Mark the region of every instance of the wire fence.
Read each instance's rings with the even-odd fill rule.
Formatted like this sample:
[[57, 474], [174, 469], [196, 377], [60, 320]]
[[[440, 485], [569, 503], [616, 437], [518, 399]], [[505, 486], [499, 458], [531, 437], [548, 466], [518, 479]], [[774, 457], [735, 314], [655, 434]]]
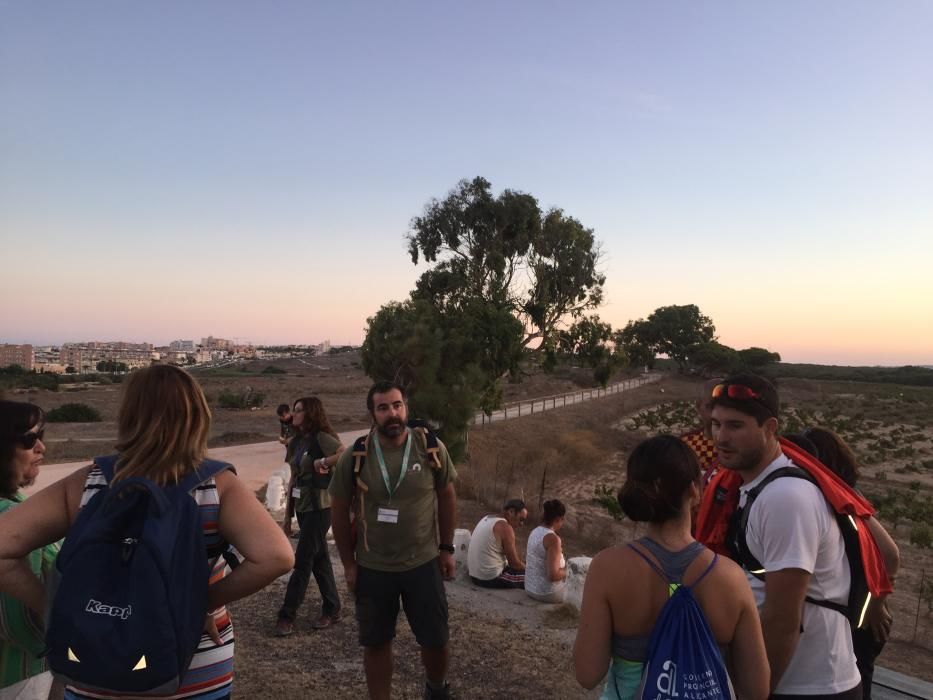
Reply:
[[609, 385], [604, 388], [600, 387], [557, 395], [542, 397], [508, 403], [488, 415], [482, 411], [474, 415], [474, 424], [482, 427], [489, 423], [516, 418], [526, 415], [530, 415], [624, 392], [660, 380], [660, 374], [648, 374], [643, 376], [628, 379]]

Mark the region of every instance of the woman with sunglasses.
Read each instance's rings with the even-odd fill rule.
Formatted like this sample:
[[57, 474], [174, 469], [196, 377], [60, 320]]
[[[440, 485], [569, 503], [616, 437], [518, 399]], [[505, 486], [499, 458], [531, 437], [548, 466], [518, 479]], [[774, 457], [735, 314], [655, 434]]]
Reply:
[[[163, 486], [175, 484], [194, 471], [206, 456], [212, 418], [203, 392], [194, 378], [182, 369], [168, 365], [157, 365], [133, 372], [124, 385], [118, 420], [118, 457], [110, 483], [96, 464], [79, 469], [0, 516], [0, 591], [11, 593], [35, 611], [44, 610], [44, 592], [37, 579], [25, 577], [23, 558], [29, 552], [65, 537], [82, 507], [99, 491], [128, 478], [142, 477]], [[256, 592], [290, 569], [294, 560], [290, 543], [247, 485], [229, 470], [203, 481], [191, 494], [199, 508], [205, 543], [213, 553], [232, 545], [244, 560], [229, 573], [223, 556], [209, 556], [208, 610], [202, 639], [175, 694], [150, 697], [222, 700], [230, 697], [233, 679], [234, 630], [225, 605]], [[101, 692], [70, 686], [65, 691], [66, 700], [102, 697]], [[192, 585], [203, 586], [205, 582], [192, 580]]]
[[[33, 698], [46, 700], [53, 682], [43, 659], [39, 658], [45, 647], [42, 618], [22, 602], [3, 592], [0, 596], [0, 700]], [[37, 477], [44, 457], [44, 413], [39, 407], [30, 403], [7, 401], [0, 401], [0, 514], [16, 507], [25, 499], [19, 489], [31, 486]], [[58, 543], [52, 543], [32, 550], [26, 557], [29, 571], [39, 583], [44, 583], [51, 571], [58, 552]]]
[[647, 522], [647, 535], [628, 545], [620, 545], [601, 551], [591, 563], [585, 582], [579, 625], [573, 651], [576, 678], [583, 687], [593, 689], [609, 672], [603, 700], [632, 699], [639, 685], [653, 627], [672, 590], [672, 582], [696, 586], [693, 591], [724, 657], [737, 697], [765, 700], [769, 693], [769, 668], [757, 608], [744, 572], [733, 562], [715, 554], [691, 537], [691, 508], [700, 498], [700, 467], [692, 450], [676, 437], [663, 435], [641, 442], [629, 456], [626, 481], [617, 497], [624, 512], [634, 522]]

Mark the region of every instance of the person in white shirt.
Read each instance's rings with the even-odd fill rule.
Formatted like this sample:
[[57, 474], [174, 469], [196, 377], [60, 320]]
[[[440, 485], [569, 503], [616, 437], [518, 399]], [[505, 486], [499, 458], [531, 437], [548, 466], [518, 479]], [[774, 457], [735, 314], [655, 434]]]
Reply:
[[[747, 574], [761, 613], [762, 628], [771, 670], [772, 699], [802, 696], [860, 700], [862, 693], [848, 621], [842, 613], [804, 600], [830, 601], [846, 605], [851, 579], [842, 536], [829, 505], [816, 485], [802, 478], [777, 478], [764, 488], [750, 507], [746, 535], [747, 550], [763, 565], [763, 579]], [[741, 475], [740, 508], [745, 504], [747, 492], [762, 482], [773, 471], [793, 464], [782, 452], [778, 438], [780, 404], [776, 389], [768, 380], [751, 374], [730, 377], [712, 390], [712, 429], [720, 464]]]
[[477, 524], [472, 533], [468, 553], [468, 569], [469, 575], [474, 584], [484, 587], [495, 588], [524, 588], [525, 563], [520, 557], [516, 546], [515, 529], [523, 525], [528, 515], [524, 500], [517, 498], [507, 500], [499, 514], [486, 515]]

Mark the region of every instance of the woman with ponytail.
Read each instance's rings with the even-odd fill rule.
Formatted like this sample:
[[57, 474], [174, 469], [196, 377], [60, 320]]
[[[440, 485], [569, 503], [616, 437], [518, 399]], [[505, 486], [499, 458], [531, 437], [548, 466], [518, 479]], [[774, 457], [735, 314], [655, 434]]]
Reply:
[[[617, 498], [625, 514], [630, 520], [647, 523], [647, 535], [628, 545], [618, 545], [602, 551], [592, 560], [586, 579], [579, 625], [573, 653], [576, 676], [582, 686], [591, 690], [609, 673], [603, 699], [633, 698], [640, 682], [650, 634], [672, 590], [653, 570], [649, 561], [662, 570], [669, 581], [694, 585], [711, 564], [715, 554], [691, 537], [691, 510], [700, 499], [700, 469], [693, 451], [674, 436], [658, 436], [640, 443], [629, 456], [626, 480]], [[731, 561], [721, 556], [693, 591], [724, 656], [738, 698], [767, 698], [769, 690], [769, 670], [757, 608], [744, 572]]]

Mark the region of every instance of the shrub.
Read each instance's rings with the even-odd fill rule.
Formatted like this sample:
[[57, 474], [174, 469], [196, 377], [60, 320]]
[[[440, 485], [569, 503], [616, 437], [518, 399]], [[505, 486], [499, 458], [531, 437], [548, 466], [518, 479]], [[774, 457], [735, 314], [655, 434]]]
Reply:
[[246, 409], [254, 407], [258, 407], [262, 405], [265, 397], [263, 393], [259, 392], [253, 392], [249, 389], [239, 392], [234, 392], [225, 388], [218, 397], [217, 402], [221, 408], [238, 409]]
[[47, 412], [46, 417], [47, 421], [53, 423], [76, 422], [99, 422], [102, 420], [99, 411], [92, 407], [82, 403], [66, 403]]
[[605, 484], [598, 484], [595, 488], [593, 502], [604, 507], [611, 516], [616, 520], [621, 521], [624, 517], [622, 509], [616, 496], [616, 492], [609, 486]]
[[264, 368], [261, 373], [264, 374], [287, 374], [286, 370], [270, 365]]
[[933, 547], [933, 529], [928, 523], [917, 523], [911, 528], [910, 539], [911, 544], [924, 548], [929, 548]]

